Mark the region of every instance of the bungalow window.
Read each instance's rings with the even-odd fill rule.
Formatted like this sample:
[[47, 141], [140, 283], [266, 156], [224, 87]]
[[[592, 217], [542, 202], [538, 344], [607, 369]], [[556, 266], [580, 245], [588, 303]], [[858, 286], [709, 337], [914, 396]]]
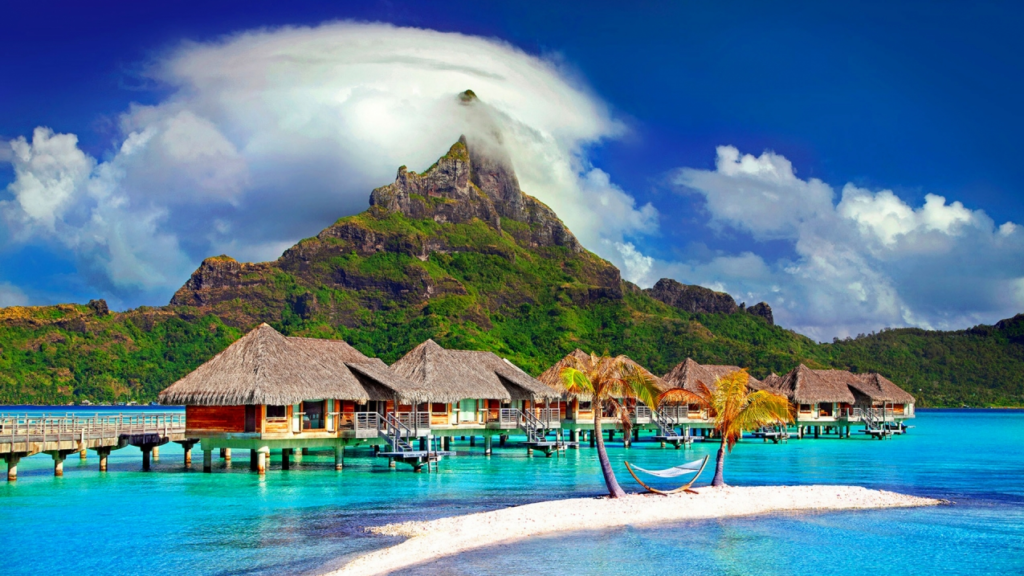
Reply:
[[819, 405], [819, 415], [823, 417], [831, 417], [833, 414], [833, 403], [825, 403]]
[[266, 419], [285, 419], [287, 414], [286, 410], [286, 406], [277, 406], [268, 405], [266, 408]]
[[581, 401], [580, 400], [578, 409], [581, 411], [590, 411], [592, 408], [592, 402], [590, 401]]
[[435, 414], [447, 414], [447, 405], [442, 403], [431, 403], [431, 412]]
[[799, 407], [799, 411], [802, 413], [810, 413], [811, 411], [811, 405], [809, 404], [800, 404]]

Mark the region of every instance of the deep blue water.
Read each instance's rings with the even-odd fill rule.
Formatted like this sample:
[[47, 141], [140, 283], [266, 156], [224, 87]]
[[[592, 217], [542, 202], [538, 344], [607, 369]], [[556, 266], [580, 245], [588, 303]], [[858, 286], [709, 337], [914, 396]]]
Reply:
[[[237, 453], [231, 469], [216, 460], [213, 474], [201, 474], [201, 456], [189, 473], [183, 470], [179, 446], [165, 445], [152, 473], [142, 473], [139, 450], [129, 448], [112, 453], [109, 473], [100, 475], [95, 454], [83, 463], [74, 455], [66, 459], [64, 478], [53, 478], [51, 458], [41, 455], [22, 460], [17, 483], [0, 485], [0, 539], [8, 553], [4, 574], [66, 572], [119, 574], [150, 573], [244, 574], [316, 573], [342, 564], [349, 555], [390, 544], [391, 540], [365, 534], [363, 527], [406, 519], [445, 516], [546, 499], [600, 494], [604, 489], [592, 450], [585, 448], [557, 458], [527, 457], [523, 447], [498, 448], [490, 459], [464, 441], [455, 443], [459, 456], [442, 462], [440, 474], [413, 474], [406, 468], [391, 469], [365, 452], [347, 452], [345, 471], [333, 471], [333, 456], [308, 456], [290, 471], [280, 471], [277, 454], [264, 480], [248, 470], [247, 453]], [[416, 568], [413, 574], [519, 574], [529, 566], [587, 574], [840, 574], [863, 573], [938, 574], [1024, 574], [1024, 411], [920, 411], [908, 435], [883, 442], [866, 438], [801, 440], [778, 445], [743, 440], [726, 461], [726, 480], [733, 484], [854, 484], [950, 499], [954, 504], [936, 508], [774, 516], [685, 523], [654, 528], [589, 531], [481, 550]], [[625, 488], [633, 484], [619, 462], [625, 458], [647, 468], [666, 467], [713, 452], [717, 446], [697, 444], [684, 451], [641, 443], [627, 450], [613, 444], [609, 451]]]

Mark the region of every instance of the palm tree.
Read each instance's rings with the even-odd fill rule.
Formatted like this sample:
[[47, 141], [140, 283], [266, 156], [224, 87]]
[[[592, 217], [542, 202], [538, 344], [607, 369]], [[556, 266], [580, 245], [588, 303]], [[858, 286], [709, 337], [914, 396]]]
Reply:
[[626, 357], [597, 356], [593, 353], [588, 357], [569, 356], [569, 365], [560, 372], [563, 385], [568, 394], [575, 397], [586, 396], [591, 397], [594, 416], [594, 432], [598, 456], [605, 482], [612, 498], [623, 497], [625, 493], [616, 480], [604, 444], [601, 426], [602, 415], [606, 407], [613, 410], [622, 423], [624, 434], [628, 437], [632, 424], [626, 400], [641, 401], [648, 406], [653, 406], [658, 392], [650, 375]]
[[658, 399], [659, 403], [666, 400], [683, 400], [697, 403], [708, 410], [709, 416], [713, 419], [714, 430], [720, 434], [721, 444], [717, 454], [715, 474], [711, 486], [716, 487], [725, 486], [723, 471], [726, 452], [730, 452], [745, 430], [750, 430], [772, 424], [791, 421], [790, 406], [787, 398], [768, 391], [749, 391], [748, 386], [749, 376], [744, 368], [717, 379], [713, 391], [702, 382], [698, 382], [699, 392], [695, 393], [687, 390], [675, 389], [663, 393]]

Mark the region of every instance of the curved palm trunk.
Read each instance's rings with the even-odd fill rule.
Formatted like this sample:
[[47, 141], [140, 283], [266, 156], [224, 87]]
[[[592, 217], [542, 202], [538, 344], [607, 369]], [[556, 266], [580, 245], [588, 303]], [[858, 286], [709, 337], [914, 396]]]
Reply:
[[601, 426], [601, 410], [600, 403], [595, 400], [594, 404], [594, 433], [596, 436], [596, 446], [603, 475], [611, 498], [615, 498], [622, 497], [626, 495], [624, 491], [618, 483], [611, 466], [604, 444]]
[[712, 487], [720, 487], [725, 486], [724, 478], [723, 476], [724, 462], [727, 448], [726, 435], [722, 433], [722, 439], [720, 447], [717, 454], [715, 475], [711, 484]]

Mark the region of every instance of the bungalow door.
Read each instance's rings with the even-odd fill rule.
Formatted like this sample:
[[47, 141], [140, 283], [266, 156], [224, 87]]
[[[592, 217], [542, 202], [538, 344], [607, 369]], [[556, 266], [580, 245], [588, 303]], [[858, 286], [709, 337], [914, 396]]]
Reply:
[[253, 433], [257, 431], [257, 413], [261, 407], [252, 405], [245, 405], [245, 416], [244, 431], [247, 433]]

